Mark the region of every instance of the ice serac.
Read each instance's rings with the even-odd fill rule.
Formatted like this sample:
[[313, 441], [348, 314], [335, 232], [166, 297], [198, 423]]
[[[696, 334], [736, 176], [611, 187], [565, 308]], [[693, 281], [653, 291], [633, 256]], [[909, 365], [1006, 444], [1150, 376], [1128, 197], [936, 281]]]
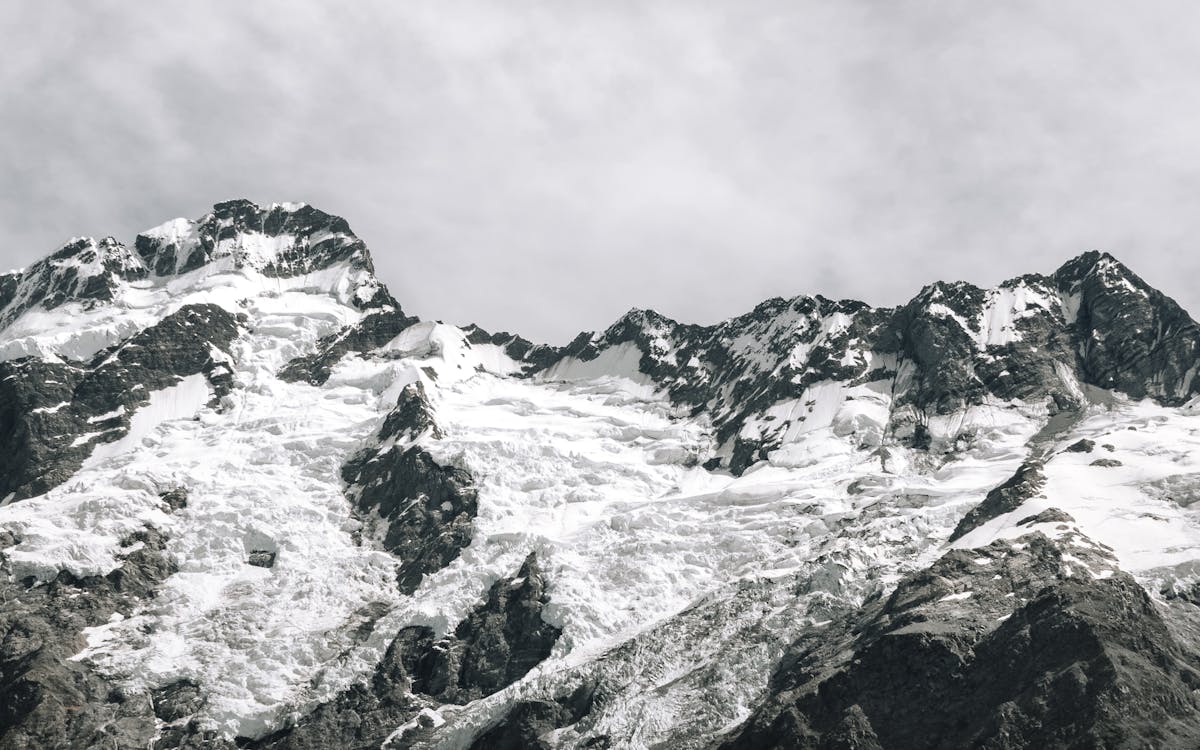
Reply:
[[548, 656], [561, 631], [544, 620], [541, 614], [549, 601], [544, 573], [533, 554], [527, 558], [516, 575], [500, 579], [492, 585], [485, 599], [457, 626], [453, 634], [439, 639], [429, 627], [411, 626], [399, 630], [369, 680], [351, 687], [290, 726], [258, 741], [243, 744], [261, 750], [313, 750], [330, 747], [407, 747], [426, 731], [428, 720], [422, 721], [422, 715], [445, 703], [465, 704], [498, 691], [520, 679]]

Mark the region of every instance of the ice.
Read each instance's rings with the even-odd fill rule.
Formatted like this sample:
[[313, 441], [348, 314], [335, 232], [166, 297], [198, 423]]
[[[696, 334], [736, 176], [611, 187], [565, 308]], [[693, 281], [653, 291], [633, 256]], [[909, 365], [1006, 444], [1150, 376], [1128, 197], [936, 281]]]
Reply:
[[[447, 633], [477, 604], [495, 579], [513, 574], [529, 551], [538, 551], [551, 585], [547, 618], [564, 630], [550, 661], [511, 691], [548, 689], [570, 669], [586, 668], [621, 643], [662, 638], [696, 606], [726, 608], [770, 601], [782, 635], [805, 625], [808, 600], [784, 604], [798, 575], [812, 588], [857, 601], [875, 581], [894, 580], [921, 557], [898, 565], [906, 536], [928, 549], [948, 534], [958, 515], [1011, 473], [1019, 459], [1015, 448], [1036, 426], [996, 433], [994, 440], [1013, 445], [994, 456], [952, 462], [936, 479], [911, 472], [850, 496], [844, 489], [853, 479], [879, 475], [879, 462], [852, 431], [834, 429], [844, 394], [831, 387], [820, 417], [827, 424], [739, 478], [697, 467], [713, 446], [710, 426], [688, 418], [624, 369], [628, 352], [607, 361], [616, 373], [588, 378], [577, 362], [544, 379], [529, 381], [487, 373], [482, 354], [452, 327], [424, 323], [407, 330], [375, 356], [345, 358], [322, 388], [278, 381], [279, 368], [345, 315], [315, 296], [305, 302], [313, 315], [295, 314], [302, 300], [265, 297], [243, 304], [250, 333], [236, 341], [230, 366], [238, 385], [223, 414], [207, 410], [207, 388], [197, 379], [151, 394], [151, 404], [134, 414], [131, 435], [85, 466], [69, 486], [2, 510], [20, 513], [27, 532], [13, 559], [47, 577], [61, 566], [100, 573], [119, 564], [120, 538], [148, 522], [166, 530], [181, 568], [144, 610], [89, 632], [89, 649], [81, 656], [140, 690], [187, 677], [204, 686], [203, 725], [230, 736], [260, 734], [367, 673], [401, 625], [425, 624]], [[412, 598], [394, 591], [394, 558], [351, 539], [350, 512], [337, 473], [348, 454], [374, 433], [402, 383], [423, 378], [446, 438], [425, 443], [439, 461], [465, 463], [479, 481], [480, 499], [473, 540], [458, 560], [425, 578]], [[710, 721], [728, 721], [760, 692], [785, 640], [777, 634], [769, 645], [744, 653], [746, 676]], [[349, 641], [359, 611], [376, 602], [389, 611], [364, 644]], [[190, 489], [188, 509], [172, 516], [164, 515], [155, 494], [178, 484]], [[856, 393], [848, 422], [870, 415], [877, 392], [867, 388]], [[250, 547], [279, 550], [271, 570], [245, 564]], [[652, 739], [686, 718], [660, 716], [641, 731]], [[478, 721], [491, 703], [445, 718], [449, 724]], [[731, 613], [689, 627], [743, 627]], [[892, 495], [927, 499], [911, 505], [879, 502]], [[824, 554], [842, 562], [814, 570], [812, 561]], [[658, 645], [673, 660], [698, 656]], [[30, 510], [56, 507], [52, 522]], [[714, 664], [733, 656], [706, 655]]]
[[948, 602], [963, 601], [972, 597], [974, 593], [973, 590], [945, 595], [938, 600], [940, 602]]

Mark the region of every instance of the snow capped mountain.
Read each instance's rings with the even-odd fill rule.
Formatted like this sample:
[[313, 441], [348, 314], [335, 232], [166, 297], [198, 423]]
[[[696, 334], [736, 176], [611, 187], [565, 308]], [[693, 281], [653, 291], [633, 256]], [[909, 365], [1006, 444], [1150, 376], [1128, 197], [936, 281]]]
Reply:
[[343, 220], [302, 204], [255, 205], [241, 199], [143, 232], [130, 249], [112, 238], [76, 240], [29, 268], [0, 278], [0, 747], [257, 748], [633, 748], [1200, 747], [1200, 329], [1184, 311], [1108, 254], [1086, 253], [1048, 275], [1027, 275], [991, 289], [938, 281], [892, 310], [819, 297], [768, 300], [746, 314], [710, 327], [679, 323], [650, 310], [633, 310], [601, 333], [584, 333], [564, 347], [409, 317], [374, 275], [368, 250]]

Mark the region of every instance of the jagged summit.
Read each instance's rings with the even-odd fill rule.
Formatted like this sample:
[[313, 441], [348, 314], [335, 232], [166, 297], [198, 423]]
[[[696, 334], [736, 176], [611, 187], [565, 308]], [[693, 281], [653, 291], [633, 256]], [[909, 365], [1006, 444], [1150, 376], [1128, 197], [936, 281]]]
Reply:
[[254, 268], [265, 275], [287, 277], [313, 273], [345, 261], [353, 268], [374, 272], [368, 248], [353, 233], [345, 220], [302, 203], [276, 203], [264, 209], [245, 198], [215, 204], [212, 212], [196, 220], [176, 219], [139, 234], [135, 244], [138, 254], [148, 269], [158, 276], [179, 275], [212, 263], [226, 262], [234, 268]]

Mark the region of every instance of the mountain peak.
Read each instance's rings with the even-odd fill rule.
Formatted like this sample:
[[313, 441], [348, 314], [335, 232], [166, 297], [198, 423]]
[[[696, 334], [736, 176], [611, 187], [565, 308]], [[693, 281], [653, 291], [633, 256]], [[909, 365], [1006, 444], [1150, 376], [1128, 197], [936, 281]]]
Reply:
[[1075, 257], [1063, 264], [1053, 275], [1061, 287], [1065, 289], [1078, 286], [1084, 279], [1097, 276], [1114, 280], [1119, 279], [1135, 280], [1143, 286], [1147, 286], [1131, 270], [1110, 253], [1098, 250], [1090, 250]]
[[[373, 264], [365, 244], [355, 236], [345, 220], [303, 203], [275, 203], [264, 207], [244, 198], [216, 203], [210, 212], [197, 219], [177, 218], [140, 233], [130, 248], [114, 238], [77, 237], [27, 268], [0, 277], [0, 327], [10, 339], [0, 350], [0, 360], [29, 355], [61, 356], [74, 360], [88, 357], [129, 333], [128, 328], [145, 326], [189, 301], [208, 302], [217, 297], [239, 300], [297, 292], [331, 296], [343, 305], [363, 311], [398, 309], [398, 304], [374, 275]], [[51, 320], [41, 313], [57, 311]]]
[[157, 276], [179, 275], [213, 263], [220, 263], [235, 269], [250, 267], [268, 276], [295, 276], [322, 270], [346, 260], [354, 267], [374, 272], [368, 249], [354, 234], [345, 220], [303, 203], [276, 203], [264, 208], [246, 199], [236, 199], [215, 204], [211, 212], [196, 220], [175, 219], [139, 234], [135, 244], [138, 254], [149, 269]]

